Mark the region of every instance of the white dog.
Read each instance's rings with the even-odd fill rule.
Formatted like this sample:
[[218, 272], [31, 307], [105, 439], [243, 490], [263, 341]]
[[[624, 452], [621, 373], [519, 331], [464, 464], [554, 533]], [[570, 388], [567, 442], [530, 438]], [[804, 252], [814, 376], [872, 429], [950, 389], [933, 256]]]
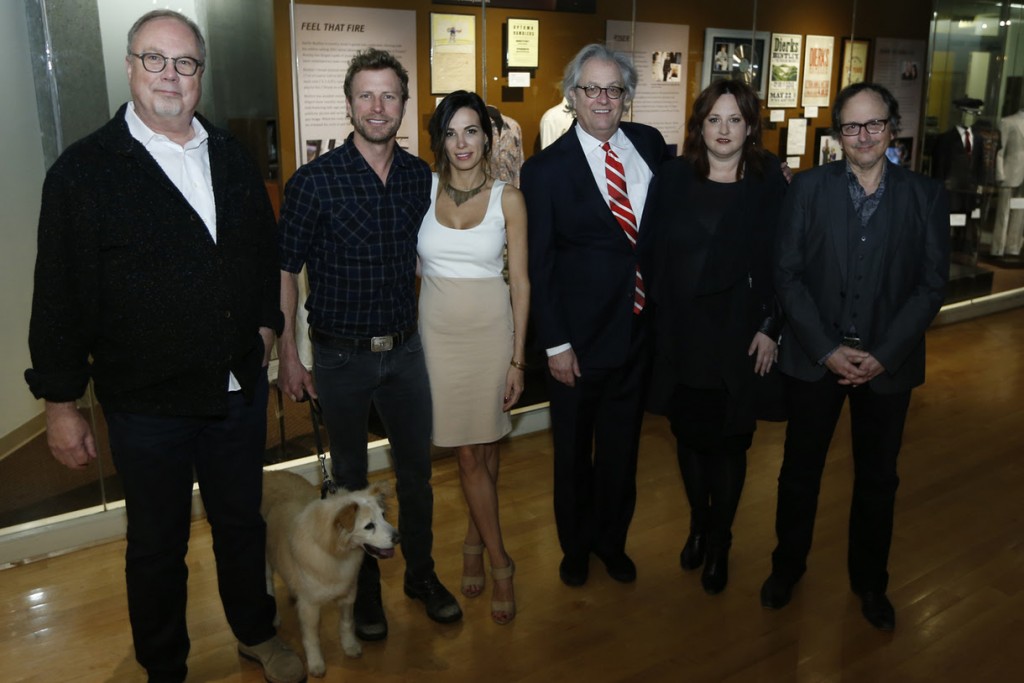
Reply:
[[353, 607], [356, 595], [356, 583], [364, 552], [381, 559], [392, 557], [399, 538], [398, 531], [384, 519], [384, 498], [390, 492], [385, 484], [376, 484], [365, 490], [354, 492], [341, 490], [321, 501], [320, 489], [297, 474], [286, 472], [266, 472], [264, 478], [261, 512], [267, 523], [267, 582], [269, 594], [274, 595], [273, 572], [281, 576], [295, 600], [309, 675], [317, 677], [325, 676], [325, 664], [320, 646], [319, 629], [321, 607], [335, 599], [340, 609], [339, 631], [342, 648], [349, 657], [358, 657], [363, 653], [354, 631]]

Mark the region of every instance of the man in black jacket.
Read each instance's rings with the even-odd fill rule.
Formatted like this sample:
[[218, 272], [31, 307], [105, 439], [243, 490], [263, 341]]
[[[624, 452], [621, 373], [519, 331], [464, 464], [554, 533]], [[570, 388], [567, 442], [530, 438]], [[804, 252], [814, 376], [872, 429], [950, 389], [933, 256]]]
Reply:
[[67, 149], [48, 172], [43, 190], [30, 338], [33, 368], [25, 373], [33, 394], [45, 400], [49, 445], [56, 459], [71, 469], [86, 469], [98, 453], [93, 434], [75, 405], [91, 377], [107, 421], [111, 453], [124, 487], [128, 523], [126, 562], [127, 593], [136, 657], [153, 681], [185, 681], [189, 641], [186, 626], [186, 554], [190, 529], [193, 471], [201, 487], [206, 514], [212, 528], [222, 604], [243, 656], [260, 661], [269, 681], [304, 681], [303, 663], [274, 635], [275, 604], [264, 583], [265, 526], [259, 513], [266, 428], [267, 363], [275, 332], [281, 328], [274, 216], [258, 170], [235, 140], [197, 115], [206, 46], [197, 25], [179, 13], [161, 10], [143, 15], [129, 31], [126, 63], [132, 98], [104, 127]]

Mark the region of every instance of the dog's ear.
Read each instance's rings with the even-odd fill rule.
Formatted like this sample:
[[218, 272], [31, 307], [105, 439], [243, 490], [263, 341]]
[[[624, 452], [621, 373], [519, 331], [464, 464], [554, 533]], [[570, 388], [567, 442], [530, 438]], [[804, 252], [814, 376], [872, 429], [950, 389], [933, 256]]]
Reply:
[[371, 485], [368, 490], [369, 494], [377, 498], [382, 507], [386, 498], [390, 497], [393, 493], [392, 486], [388, 480], [379, 480]]
[[339, 508], [335, 515], [334, 522], [335, 528], [340, 531], [352, 532], [355, 523], [358, 510], [358, 505], [354, 502], [350, 502]]

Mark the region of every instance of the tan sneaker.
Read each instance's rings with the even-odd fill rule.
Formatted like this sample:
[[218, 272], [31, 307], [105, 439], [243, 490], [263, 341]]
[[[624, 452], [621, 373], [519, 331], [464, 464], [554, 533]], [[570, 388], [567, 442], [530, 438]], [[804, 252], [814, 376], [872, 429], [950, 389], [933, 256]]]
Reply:
[[307, 680], [304, 666], [299, 656], [284, 643], [279, 637], [275, 637], [254, 646], [247, 646], [239, 642], [238, 647], [239, 654], [246, 658], [257, 662], [263, 667], [265, 680], [269, 683], [302, 683]]

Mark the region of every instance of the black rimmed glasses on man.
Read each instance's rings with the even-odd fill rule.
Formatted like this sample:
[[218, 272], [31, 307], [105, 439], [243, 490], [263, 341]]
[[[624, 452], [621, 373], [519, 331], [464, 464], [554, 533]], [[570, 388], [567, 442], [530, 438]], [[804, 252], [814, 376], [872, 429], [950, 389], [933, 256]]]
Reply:
[[862, 123], [852, 122], [842, 123], [840, 126], [840, 131], [843, 136], [850, 137], [854, 137], [859, 135], [862, 129], [866, 130], [870, 135], [879, 134], [885, 131], [886, 127], [889, 122], [888, 118], [884, 119], [876, 119]]
[[602, 87], [595, 85], [587, 85], [585, 86], [577, 85], [576, 88], [584, 91], [587, 98], [592, 99], [596, 99], [600, 95], [602, 91], [606, 94], [609, 99], [618, 100], [625, 92], [625, 88], [617, 86]]
[[167, 57], [161, 54], [149, 52], [145, 53], [135, 53], [129, 52], [128, 54], [140, 59], [145, 70], [152, 73], [159, 73], [165, 70], [168, 60], [172, 63], [176, 72], [182, 76], [194, 76], [205, 63], [194, 58], [185, 56], [177, 57]]

